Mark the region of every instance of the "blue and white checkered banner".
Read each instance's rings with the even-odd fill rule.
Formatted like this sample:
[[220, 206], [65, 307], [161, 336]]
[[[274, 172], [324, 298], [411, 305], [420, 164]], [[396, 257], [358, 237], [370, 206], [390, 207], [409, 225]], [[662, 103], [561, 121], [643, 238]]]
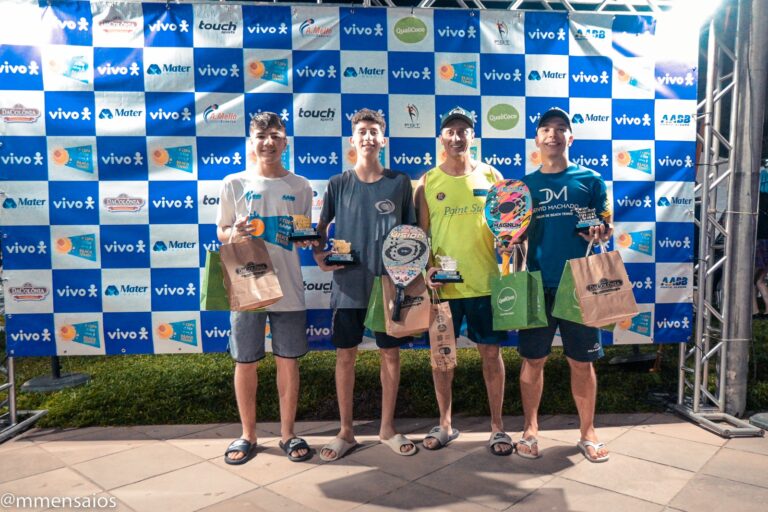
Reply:
[[[625, 260], [641, 313], [606, 336], [606, 343], [683, 342], [692, 332], [692, 258], [698, 35], [662, 17], [584, 13], [403, 9], [315, 6], [52, 1], [5, 0], [0, 5], [0, 184], [8, 351], [15, 356], [214, 352], [225, 350], [229, 329], [228, 313], [199, 311], [199, 291], [206, 250], [218, 248], [214, 224], [221, 178], [252, 165], [246, 135], [251, 116], [266, 109], [282, 115], [289, 137], [284, 166], [310, 179], [315, 193], [313, 215], [317, 221], [327, 179], [351, 165], [349, 118], [362, 106], [380, 110], [387, 120], [390, 142], [382, 161], [416, 179], [444, 158], [436, 138], [439, 114], [461, 104], [477, 118], [475, 156], [498, 168], [507, 178], [518, 178], [538, 167], [539, 158], [533, 139], [539, 114], [554, 105], [571, 112], [576, 140], [569, 155], [573, 161], [599, 171], [607, 182], [615, 211], [615, 244]], [[301, 253], [309, 314], [308, 331], [313, 348], [330, 348], [329, 274], [320, 271], [307, 250]]]

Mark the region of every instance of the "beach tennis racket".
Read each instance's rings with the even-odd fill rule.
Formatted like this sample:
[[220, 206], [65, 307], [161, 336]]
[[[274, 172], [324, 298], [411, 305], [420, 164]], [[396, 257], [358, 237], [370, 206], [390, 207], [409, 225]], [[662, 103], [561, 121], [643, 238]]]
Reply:
[[[532, 201], [529, 189], [521, 180], [505, 180], [491, 186], [486, 197], [484, 212], [486, 222], [495, 238], [505, 247], [521, 238], [524, 234], [530, 222], [532, 214]], [[505, 252], [502, 256], [502, 275], [509, 274], [509, 264], [510, 254]]]
[[405, 296], [405, 288], [423, 271], [427, 264], [429, 255], [429, 245], [426, 233], [419, 226], [401, 225], [393, 228], [384, 240], [382, 252], [382, 259], [384, 267], [394, 284], [396, 293], [392, 317], [393, 321], [399, 321], [402, 304]]

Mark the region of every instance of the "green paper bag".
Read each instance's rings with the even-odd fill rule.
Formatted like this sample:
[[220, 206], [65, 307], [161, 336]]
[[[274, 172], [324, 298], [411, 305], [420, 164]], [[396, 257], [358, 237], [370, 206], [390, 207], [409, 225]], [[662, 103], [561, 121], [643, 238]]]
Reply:
[[376, 276], [374, 279], [364, 323], [365, 327], [374, 332], [386, 332], [385, 317], [385, 312], [383, 294], [383, 290], [380, 276]]
[[219, 252], [207, 251], [206, 256], [205, 266], [200, 293], [200, 301], [201, 309], [211, 311], [215, 311], [230, 310], [230, 307], [225, 287], [223, 274]]
[[519, 271], [491, 279], [491, 300], [493, 312], [493, 329], [497, 331], [526, 329], [543, 327], [548, 324], [545, 311], [543, 286], [540, 272]]

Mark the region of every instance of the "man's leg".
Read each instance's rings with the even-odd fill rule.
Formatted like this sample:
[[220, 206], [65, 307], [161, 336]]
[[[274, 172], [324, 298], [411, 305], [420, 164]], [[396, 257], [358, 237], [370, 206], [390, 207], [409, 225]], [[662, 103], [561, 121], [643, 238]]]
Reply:
[[[437, 370], [433, 369], [432, 373], [436, 397], [440, 415], [439, 426], [445, 432], [452, 433], [452, 384], [454, 373], [453, 369], [447, 371]], [[432, 437], [424, 438], [423, 444], [428, 449], [434, 449], [438, 448], [439, 440]]]
[[[586, 441], [599, 442], [594, 427], [594, 418], [596, 401], [597, 383], [593, 364], [590, 362], [582, 362], [576, 361], [568, 357], [567, 359], [569, 363], [571, 371], [571, 389], [580, 419], [580, 433], [582, 441]], [[608, 454], [608, 450], [603, 447], [597, 453], [593, 447], [586, 447], [591, 458], [603, 457]]]
[[[520, 375], [520, 380], [521, 396], [524, 414], [524, 421], [523, 438], [525, 439], [538, 436], [538, 410], [542, 396], [544, 380], [544, 367], [547, 357], [536, 359], [523, 359]], [[538, 446], [531, 449], [526, 445], [518, 443], [517, 450], [525, 454], [538, 455]]]
[[[477, 347], [482, 359], [482, 368], [488, 399], [491, 418], [491, 433], [504, 432], [502, 415], [505, 381], [505, 369], [500, 350], [500, 345], [494, 344], [478, 344]], [[498, 453], [512, 452], [513, 446], [505, 443], [499, 443], [492, 448]]]
[[[382, 388], [382, 405], [381, 422], [379, 435], [381, 440], [386, 440], [391, 438], [397, 433], [394, 427], [394, 416], [400, 379], [400, 347], [388, 348], [380, 348], [380, 377]], [[406, 453], [415, 450], [415, 445], [409, 444], [400, 446], [401, 453]]]
[[[258, 380], [257, 373], [258, 362], [251, 363], [236, 363], [234, 375], [234, 385], [236, 398], [242, 429], [242, 433], [241, 438], [253, 443], [257, 442], [256, 425], [256, 397]], [[227, 456], [232, 460], [238, 460], [247, 455], [241, 452], [232, 452]]]
[[[355, 379], [355, 364], [357, 352], [357, 347], [350, 348], [338, 348], [336, 352], [336, 360], [335, 377], [337, 397], [339, 407], [340, 421], [340, 430], [337, 437], [341, 438], [350, 443], [355, 443], [353, 427], [353, 399]], [[332, 458], [337, 455], [332, 451], [324, 448], [322, 452], [324, 456]]]
[[[294, 429], [300, 383], [298, 360], [294, 358], [286, 358], [275, 355], [276, 369], [276, 376], [279, 399], [281, 426], [281, 438], [284, 443], [296, 436]], [[303, 448], [290, 452], [293, 457], [302, 457], [308, 453], [308, 449]]]

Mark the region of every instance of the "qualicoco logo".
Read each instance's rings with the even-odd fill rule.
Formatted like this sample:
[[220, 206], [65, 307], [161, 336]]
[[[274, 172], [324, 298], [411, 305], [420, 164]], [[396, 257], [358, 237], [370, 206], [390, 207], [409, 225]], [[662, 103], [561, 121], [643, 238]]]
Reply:
[[453, 29], [449, 26], [446, 25], [445, 27], [437, 30], [438, 35], [441, 37], [445, 37], [462, 38], [471, 39], [476, 38], [476, 29], [471, 25], [467, 30], [461, 29]]
[[657, 206], [661, 207], [680, 206], [689, 206], [693, 204], [693, 199], [671, 196], [661, 196], [657, 202]]
[[432, 164], [433, 156], [429, 152], [425, 152], [422, 156], [418, 155], [414, 156], [408, 155], [404, 152], [399, 155], [393, 156], [393, 159], [396, 164], [410, 164], [431, 166]]
[[212, 104], [205, 108], [203, 114], [203, 119], [206, 124], [229, 124], [236, 123], [238, 119], [237, 113], [218, 112], [219, 108], [219, 104]]
[[118, 243], [116, 240], [109, 244], [104, 244], [103, 247], [107, 253], [146, 253], [146, 246], [143, 240], [137, 240], [136, 243]]
[[180, 73], [190, 73], [192, 66], [185, 65], [167, 64], [161, 64], [153, 63], [148, 66], [146, 71], [147, 75], [154, 75], [159, 76], [163, 74]]
[[39, 64], [35, 61], [30, 61], [28, 65], [18, 64], [14, 65], [9, 63], [8, 61], [4, 61], [0, 66], [0, 75], [4, 74], [17, 75], [39, 75]]
[[39, 151], [32, 155], [18, 155], [13, 152], [7, 155], [0, 154], [0, 163], [7, 165], [31, 165], [42, 166], [44, 161], [43, 155]]
[[384, 32], [383, 27], [380, 23], [376, 23], [373, 27], [358, 27], [354, 22], [351, 26], [343, 28], [345, 34], [350, 35], [362, 35], [369, 36], [373, 35], [378, 37], [383, 35]]
[[45, 299], [49, 293], [49, 288], [41, 285], [34, 285], [29, 282], [27, 282], [20, 286], [13, 286], [8, 288], [9, 293], [14, 300], [18, 302], [33, 301], [40, 301]]
[[249, 34], [287, 34], [288, 30], [288, 26], [282, 21], [279, 26], [262, 25], [258, 23], [254, 26], [250, 26], [246, 28]]
[[508, 38], [509, 30], [506, 22], [501, 20], [497, 20], [495, 24], [499, 37], [498, 39], [494, 40], [494, 44], [501, 46], [508, 46], [511, 44]]
[[144, 198], [136, 197], [132, 197], [125, 193], [122, 193], [115, 197], [107, 197], [102, 200], [103, 204], [107, 211], [114, 213], [129, 212], [137, 212], [142, 209], [146, 202]]
[[194, 202], [193, 198], [188, 194], [183, 201], [180, 199], [172, 199], [170, 200], [163, 196], [158, 200], [153, 200], [152, 203], [155, 208], [174, 208], [178, 209], [183, 207], [189, 209], [194, 208]]
[[198, 28], [202, 30], [206, 30], [219, 32], [223, 34], [235, 34], [237, 29], [237, 25], [234, 21], [230, 21], [226, 23], [220, 23], [206, 22], [204, 19], [199, 22]]
[[297, 117], [301, 119], [317, 119], [324, 122], [327, 121], [334, 121], [336, 114], [336, 110], [330, 107], [326, 109], [305, 109], [302, 107], [300, 107], [298, 112]]
[[103, 164], [110, 165], [130, 165], [139, 166], [143, 165], [144, 156], [138, 150], [133, 156], [129, 155], [117, 155], [113, 152], [110, 152], [109, 155], [101, 155], [100, 159]]
[[556, 33], [552, 31], [543, 31], [538, 28], [534, 31], [529, 31], [527, 34], [530, 39], [539, 40], [565, 40], [565, 31], [562, 27]]
[[81, 111], [66, 111], [61, 108], [63, 107], [58, 107], [56, 111], [48, 111], [49, 115], [52, 120], [78, 120], [87, 121], [91, 120], [92, 113], [88, 107], [84, 107]]
[[331, 37], [333, 33], [333, 29], [330, 27], [324, 27], [317, 24], [314, 18], [309, 18], [300, 24], [299, 30], [302, 37]]
[[209, 64], [203, 67], [198, 67], [198, 71], [201, 76], [224, 77], [228, 76], [236, 78], [240, 76], [240, 69], [237, 65], [233, 63], [230, 67], [214, 67]]
[[519, 113], [516, 108], [511, 105], [502, 103], [493, 106], [487, 113], [487, 120], [492, 127], [498, 130], [509, 130], [517, 126], [519, 119]]
[[113, 76], [139, 76], [139, 66], [136, 62], [132, 62], [129, 66], [112, 66], [110, 62], [104, 65], [95, 67], [97, 71], [100, 75]]
[[642, 117], [636, 116], [631, 117], [624, 114], [619, 117], [614, 117], [615, 121], [617, 125], [624, 125], [647, 126], [651, 126], [651, 118], [649, 114], [645, 113]]
[[509, 287], [503, 287], [499, 292], [497, 303], [498, 308], [504, 313], [508, 313], [512, 311], [515, 306], [517, 299], [517, 292], [513, 288]]
[[359, 76], [366, 77], [371, 77], [382, 76], [386, 70], [383, 68], [374, 68], [361, 66], [356, 68], [350, 66], [345, 69], [342, 76], [349, 78], [354, 78]]
[[334, 165], [338, 163], [338, 156], [334, 150], [328, 155], [315, 155], [309, 152], [303, 155], [299, 155], [297, 158], [300, 164], [318, 164], [322, 165], [329, 164]]
[[0, 108], [0, 118], [3, 122], [8, 124], [15, 123], [32, 123], [37, 122], [41, 114], [39, 110], [35, 108], [24, 107], [22, 104], [17, 104], [13, 107], [7, 108], [8, 107]]
[[166, 111], [162, 108], [159, 108], [155, 111], [149, 111], [147, 114], [150, 119], [155, 120], [174, 120], [191, 121], [192, 113], [188, 107], [184, 107], [180, 112], [172, 111]]
[[578, 83], [609, 84], [609, 74], [605, 71], [598, 75], [596, 74], [585, 74], [584, 71], [579, 71], [579, 74], [571, 74], [571, 77], [574, 82]]
[[427, 27], [425, 23], [416, 17], [410, 16], [401, 19], [396, 22], [393, 30], [396, 37], [402, 42], [408, 44], [412, 44], [417, 43], [425, 39], [427, 35]]
[[172, 23], [166, 23], [159, 21], [149, 24], [149, 28], [151, 32], [189, 32], [189, 23], [185, 20], [181, 20], [178, 24]]
[[617, 200], [617, 204], [622, 207], [633, 207], [652, 208], [653, 204], [652, 200], [649, 195], [646, 195], [644, 199], [637, 198], [635, 199], [625, 195], [624, 198]]
[[118, 108], [114, 109], [114, 111], [108, 108], [105, 108], [100, 111], [99, 116], [98, 114], [99, 119], [112, 119], [116, 117], [141, 117], [142, 111], [134, 109]]
[[58, 200], [52, 200], [51, 203], [55, 209], [80, 209], [91, 210], [95, 209], [95, 202], [92, 196], [87, 196], [85, 201], [81, 200], [68, 200], [65, 196]]
[[672, 276], [670, 277], [664, 277], [660, 284], [660, 288], [665, 289], [682, 289], [688, 287], [688, 277], [677, 276]]

